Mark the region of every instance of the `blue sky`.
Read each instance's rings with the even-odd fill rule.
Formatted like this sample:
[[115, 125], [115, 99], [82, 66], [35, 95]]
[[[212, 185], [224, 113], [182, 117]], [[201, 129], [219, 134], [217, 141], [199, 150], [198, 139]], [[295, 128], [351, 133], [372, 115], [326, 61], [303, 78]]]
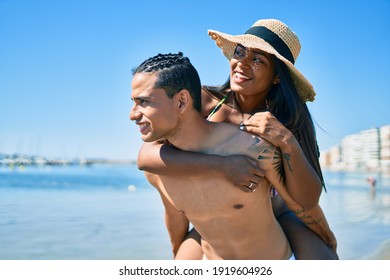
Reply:
[[137, 128], [129, 121], [131, 69], [147, 58], [158, 53], [183, 51], [197, 68], [204, 84], [218, 85], [224, 82], [228, 76], [228, 62], [207, 34], [207, 28], [233, 34], [242, 33], [257, 20], [263, 18], [276, 18], [282, 20], [298, 34], [303, 48], [295, 66], [310, 80], [317, 92], [316, 100], [308, 105], [317, 124], [317, 136], [320, 149], [324, 150], [339, 142], [344, 136], [374, 127], [390, 124], [390, 92], [389, 88], [390, 40], [390, 0], [346, 1], [284, 1], [195, 1], [151, 0], [147, 1], [103, 0], [90, 1], [66, 0], [51, 1], [35, 0], [0, 0], [0, 152], [34, 154], [52, 157], [84, 157], [122, 159], [135, 159], [142, 143]]

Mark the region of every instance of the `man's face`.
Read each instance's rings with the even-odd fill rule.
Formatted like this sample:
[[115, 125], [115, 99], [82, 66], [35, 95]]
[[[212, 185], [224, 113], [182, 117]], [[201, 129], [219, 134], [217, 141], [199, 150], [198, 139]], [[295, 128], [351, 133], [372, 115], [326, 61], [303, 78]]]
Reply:
[[171, 99], [167, 96], [165, 90], [153, 88], [158, 77], [156, 73], [138, 73], [134, 75], [131, 86], [132, 90], [132, 99], [134, 103], [130, 113], [130, 119], [138, 125], [142, 136], [142, 140], [146, 142], [150, 142], [162, 139], [167, 139], [174, 132], [178, 122], [177, 106], [175, 106], [176, 102], [176, 96]]

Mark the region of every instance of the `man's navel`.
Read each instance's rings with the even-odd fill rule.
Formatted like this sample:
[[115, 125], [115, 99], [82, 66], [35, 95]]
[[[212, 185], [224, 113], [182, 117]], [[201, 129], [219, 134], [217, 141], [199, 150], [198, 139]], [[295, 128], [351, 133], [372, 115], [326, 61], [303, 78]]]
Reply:
[[245, 206], [241, 204], [235, 204], [233, 207], [233, 208], [239, 210], [237, 209], [241, 209]]

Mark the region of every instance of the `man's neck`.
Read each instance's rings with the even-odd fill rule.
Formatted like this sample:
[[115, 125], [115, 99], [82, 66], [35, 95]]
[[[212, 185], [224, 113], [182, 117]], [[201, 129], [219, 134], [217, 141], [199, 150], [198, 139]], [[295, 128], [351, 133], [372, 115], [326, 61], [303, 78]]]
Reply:
[[195, 113], [197, 114], [191, 114], [182, 119], [179, 125], [174, 134], [169, 136], [167, 139], [171, 144], [179, 149], [187, 151], [194, 151], [194, 152], [202, 150], [206, 145], [207, 141], [211, 135], [213, 124], [203, 119], [201, 114]]

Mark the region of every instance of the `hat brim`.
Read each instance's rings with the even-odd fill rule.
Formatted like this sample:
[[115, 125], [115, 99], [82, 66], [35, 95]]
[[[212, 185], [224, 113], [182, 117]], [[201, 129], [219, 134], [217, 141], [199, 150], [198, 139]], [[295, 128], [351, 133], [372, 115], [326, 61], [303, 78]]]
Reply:
[[269, 43], [262, 39], [254, 35], [249, 34], [237, 35], [231, 35], [217, 31], [213, 30], [208, 30], [209, 35], [216, 43], [218, 47], [220, 47], [223, 53], [229, 61], [232, 57], [238, 43], [248, 48], [258, 49], [268, 53], [275, 55], [279, 59], [285, 63], [290, 73], [295, 86], [303, 102], [314, 101], [316, 94], [313, 87], [310, 83], [296, 67], [287, 59], [278, 53]]

